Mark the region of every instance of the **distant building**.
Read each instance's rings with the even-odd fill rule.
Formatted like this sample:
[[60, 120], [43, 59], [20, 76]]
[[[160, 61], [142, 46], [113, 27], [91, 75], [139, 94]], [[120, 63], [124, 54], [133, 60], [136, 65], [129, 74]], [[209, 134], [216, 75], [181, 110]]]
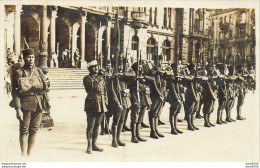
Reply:
[[230, 65], [235, 61], [236, 65], [246, 63], [249, 65], [255, 65], [255, 9], [217, 9], [210, 15], [211, 25], [210, 40], [211, 38], [210, 47], [210, 57], [214, 56], [215, 63], [220, 64], [226, 63]]

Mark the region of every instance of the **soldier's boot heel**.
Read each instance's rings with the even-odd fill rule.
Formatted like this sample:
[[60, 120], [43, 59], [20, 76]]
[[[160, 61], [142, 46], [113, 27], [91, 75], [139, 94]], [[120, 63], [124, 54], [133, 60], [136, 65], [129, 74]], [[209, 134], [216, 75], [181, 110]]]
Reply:
[[149, 128], [149, 126], [144, 123], [143, 121], [141, 124], [141, 126], [144, 128]]
[[140, 130], [141, 124], [139, 123], [137, 124], [136, 133], [137, 139], [140, 141], [144, 141], [142, 142], [147, 141], [146, 139], [141, 137], [140, 134]]
[[158, 117], [156, 118], [155, 119], [155, 125], [154, 123], [155, 127], [155, 130], [156, 134], [160, 137], [164, 137], [164, 135], [158, 131], [158, 121], [159, 121]]

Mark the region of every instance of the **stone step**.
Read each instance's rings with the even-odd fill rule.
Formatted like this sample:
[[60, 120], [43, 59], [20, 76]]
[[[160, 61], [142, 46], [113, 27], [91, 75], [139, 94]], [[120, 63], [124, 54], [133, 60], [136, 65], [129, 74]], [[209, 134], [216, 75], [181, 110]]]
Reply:
[[70, 68], [50, 68], [48, 73], [47, 76], [49, 79], [51, 84], [50, 87], [51, 90], [66, 89], [84, 89], [83, 80], [84, 77], [89, 74], [88, 70], [84, 69]]

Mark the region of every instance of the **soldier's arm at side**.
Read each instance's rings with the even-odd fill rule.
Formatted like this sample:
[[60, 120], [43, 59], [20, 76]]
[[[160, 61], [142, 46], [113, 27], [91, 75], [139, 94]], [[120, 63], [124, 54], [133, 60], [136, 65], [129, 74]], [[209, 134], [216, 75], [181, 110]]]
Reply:
[[21, 106], [20, 99], [19, 88], [18, 81], [22, 75], [22, 74], [18, 72], [20, 71], [16, 71], [13, 75], [13, 83], [12, 88], [14, 105], [15, 105], [16, 115], [17, 119], [22, 121], [23, 119], [23, 113], [21, 111]]

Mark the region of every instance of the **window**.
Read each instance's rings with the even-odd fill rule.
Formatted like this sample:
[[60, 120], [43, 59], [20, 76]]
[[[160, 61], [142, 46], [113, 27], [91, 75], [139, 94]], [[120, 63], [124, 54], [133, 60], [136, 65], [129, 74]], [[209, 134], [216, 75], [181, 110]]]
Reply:
[[246, 23], [246, 13], [244, 12], [242, 12], [241, 16], [242, 18], [241, 23]]
[[171, 8], [168, 8], [168, 27], [171, 28], [172, 27], [171, 24], [171, 12], [172, 14]]
[[163, 43], [162, 49], [163, 57], [164, 62], [165, 61], [169, 61], [170, 59], [170, 44], [169, 40], [165, 40]]
[[245, 28], [241, 28], [240, 31], [240, 36], [241, 38], [245, 38]]
[[153, 13], [153, 10], [151, 6], [150, 8], [149, 15], [150, 13], [149, 19], [149, 23], [153, 24], [152, 23], [153, 15], [152, 17]]
[[233, 15], [231, 13], [230, 18], [230, 22], [232, 25], [233, 19]]
[[230, 30], [229, 33], [229, 39], [232, 39], [232, 30]]
[[139, 39], [136, 35], [132, 37], [132, 50], [138, 50], [139, 40]]
[[223, 17], [220, 17], [220, 24], [224, 23], [223, 22]]
[[148, 60], [152, 60], [152, 58], [154, 57], [154, 53], [156, 55], [157, 54], [156, 51], [156, 46], [157, 48], [156, 44], [156, 40], [155, 39], [151, 37], [151, 38], [148, 39], [147, 44], [147, 58]]
[[220, 40], [223, 39], [223, 32], [219, 32], [219, 38]]
[[167, 8], [164, 8], [164, 27], [167, 27]]
[[157, 22], [157, 7], [155, 7], [154, 14], [154, 23], [156, 26]]
[[225, 23], [228, 23], [228, 17], [226, 15], [224, 18]]

